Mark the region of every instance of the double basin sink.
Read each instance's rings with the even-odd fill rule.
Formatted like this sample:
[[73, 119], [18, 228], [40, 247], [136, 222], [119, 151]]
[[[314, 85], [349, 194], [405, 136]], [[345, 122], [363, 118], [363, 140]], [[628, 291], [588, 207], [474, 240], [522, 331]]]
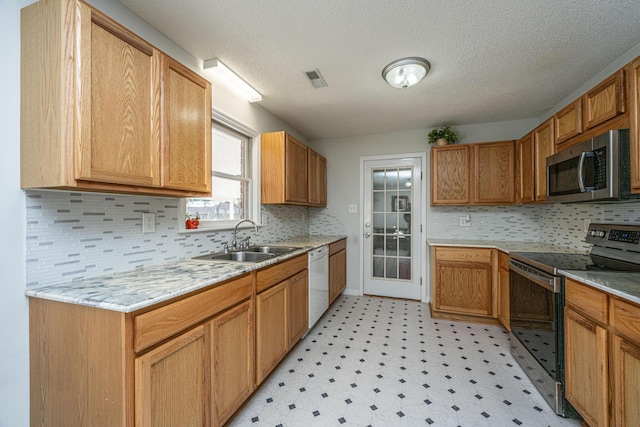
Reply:
[[301, 249], [297, 247], [271, 246], [255, 246], [242, 250], [235, 250], [226, 252], [210, 254], [192, 258], [196, 260], [221, 261], [229, 261], [251, 263], [255, 263], [269, 259], [277, 256], [286, 254]]

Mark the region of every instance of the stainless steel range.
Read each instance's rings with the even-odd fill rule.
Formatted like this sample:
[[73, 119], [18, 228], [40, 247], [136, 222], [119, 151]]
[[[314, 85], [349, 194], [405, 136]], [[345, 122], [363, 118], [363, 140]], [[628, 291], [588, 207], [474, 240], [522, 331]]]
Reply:
[[570, 417], [575, 411], [564, 398], [564, 324], [563, 320], [564, 300], [564, 278], [558, 270], [577, 270], [640, 271], [640, 225], [618, 224], [592, 224], [589, 227], [586, 238], [587, 243], [593, 244], [590, 254], [542, 253], [510, 253], [510, 300], [511, 352], [537, 388], [557, 414]]

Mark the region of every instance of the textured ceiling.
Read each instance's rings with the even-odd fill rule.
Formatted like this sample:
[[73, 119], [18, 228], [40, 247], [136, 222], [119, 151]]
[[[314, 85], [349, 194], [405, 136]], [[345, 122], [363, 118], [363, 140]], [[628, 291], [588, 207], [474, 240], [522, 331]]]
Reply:
[[[538, 117], [600, 71], [611, 61], [640, 42], [640, 0], [532, 0], [448, 0], [324, 0], [320, 1], [298, 0], [119, 0], [124, 5], [199, 59], [219, 58], [263, 95], [260, 105], [310, 139], [352, 136], [434, 127], [445, 123], [466, 124]], [[391, 88], [381, 77], [381, 69], [390, 62], [406, 56], [421, 56], [432, 62], [431, 71], [420, 84], [407, 90]], [[328, 84], [327, 88], [313, 89], [303, 72], [319, 68]]]

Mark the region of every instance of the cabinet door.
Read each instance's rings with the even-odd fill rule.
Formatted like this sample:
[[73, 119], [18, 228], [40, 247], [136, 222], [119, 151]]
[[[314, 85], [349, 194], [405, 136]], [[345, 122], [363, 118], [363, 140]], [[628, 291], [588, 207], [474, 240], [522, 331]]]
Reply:
[[212, 377], [212, 419], [214, 425], [223, 425], [227, 421], [252, 393], [255, 387], [254, 374], [254, 333], [253, 300], [249, 300], [235, 307], [215, 318], [211, 322], [212, 365], [211, 369]]
[[613, 409], [616, 426], [625, 427], [636, 426], [640, 417], [640, 348], [639, 346], [616, 335], [612, 335], [613, 347], [612, 345], [613, 386]]
[[158, 186], [160, 182], [159, 153], [160, 131], [160, 54], [152, 46], [94, 10], [80, 2], [80, 57], [81, 99], [78, 124], [80, 131], [76, 146], [77, 151], [75, 177], [80, 180], [147, 186]]
[[630, 100], [630, 119], [631, 127], [630, 131], [631, 177], [631, 185], [634, 193], [640, 192], [640, 57], [631, 63], [629, 76], [630, 82], [630, 88], [629, 92]]
[[476, 144], [474, 146], [474, 158], [475, 162], [473, 186], [474, 186], [474, 202], [477, 204], [506, 204], [515, 203], [515, 145], [514, 141], [502, 141], [504, 142]]
[[307, 204], [308, 200], [307, 147], [296, 139], [287, 134], [285, 138], [285, 201], [287, 202]]
[[487, 264], [471, 262], [437, 261], [436, 266], [435, 303], [435, 309], [463, 314], [489, 316], [493, 315], [491, 264]]
[[586, 94], [584, 97], [584, 119], [586, 129], [590, 129], [604, 122], [617, 116], [625, 111], [624, 83], [624, 68], [612, 75]]
[[301, 273], [287, 280], [287, 304], [288, 326], [288, 348], [290, 349], [297, 343], [308, 328], [308, 278], [307, 269]]
[[559, 144], [569, 139], [582, 133], [583, 128], [582, 123], [582, 99], [580, 98], [555, 114], [555, 129], [556, 143]]
[[342, 250], [329, 257], [329, 304], [332, 304], [339, 295], [343, 292], [346, 287], [346, 250]]
[[326, 178], [326, 159], [317, 153], [308, 148], [308, 204], [316, 206], [326, 206], [327, 199]]
[[135, 359], [135, 403], [136, 425], [141, 427], [154, 426], [205, 426], [208, 422], [208, 386], [207, 376], [209, 364], [209, 344], [205, 326], [200, 326]]
[[545, 201], [547, 191], [546, 168], [546, 158], [555, 153], [554, 124], [554, 119], [551, 118], [534, 130], [535, 164], [535, 201]]
[[163, 57], [162, 113], [163, 117], [162, 142], [162, 187], [207, 193], [211, 193], [211, 91], [209, 82], [176, 61], [168, 57]]
[[535, 201], [534, 192], [534, 154], [533, 133], [529, 133], [524, 137], [516, 142], [516, 201], [518, 204], [531, 203]]
[[509, 269], [508, 261], [509, 257], [506, 253], [499, 251], [498, 254], [498, 318], [503, 325], [508, 330], [510, 330], [510, 307], [509, 278]]
[[460, 145], [456, 146], [436, 147], [431, 148], [431, 205], [458, 205], [469, 204], [471, 200], [469, 183], [470, 171], [470, 147], [467, 145]]
[[566, 307], [565, 312], [565, 396], [590, 426], [607, 426], [609, 418], [608, 411], [607, 330], [596, 323]]
[[288, 324], [287, 309], [287, 301], [286, 282], [283, 282], [257, 295], [256, 302], [256, 383], [259, 384], [264, 380], [286, 354], [288, 349], [287, 328]]

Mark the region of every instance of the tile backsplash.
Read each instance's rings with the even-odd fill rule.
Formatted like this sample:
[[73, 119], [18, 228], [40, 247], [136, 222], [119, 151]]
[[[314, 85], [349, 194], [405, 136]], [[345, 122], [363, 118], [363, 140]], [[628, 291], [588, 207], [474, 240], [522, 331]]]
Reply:
[[[222, 250], [224, 244], [232, 239], [232, 231], [179, 233], [178, 215], [179, 201], [174, 198], [168, 198], [54, 191], [26, 191], [27, 229], [26, 244], [27, 284], [29, 288], [127, 270]], [[308, 208], [287, 206], [264, 205], [261, 210], [263, 225], [256, 234], [252, 229], [245, 229], [239, 232], [239, 237], [250, 236], [255, 243], [285, 239], [309, 233]], [[156, 229], [154, 233], [142, 234], [142, 212], [156, 213]]]
[[[223, 250], [223, 244], [232, 239], [232, 231], [185, 233], [179, 231], [178, 217], [179, 199], [154, 197], [54, 191], [26, 191], [27, 218], [26, 253], [27, 287], [31, 288], [109, 273], [128, 270]], [[427, 222], [427, 236], [435, 238], [524, 241], [554, 243], [585, 252], [589, 246], [584, 243], [584, 222], [623, 222], [640, 223], [640, 202], [612, 204], [561, 204], [495, 207], [431, 207]], [[239, 237], [251, 236], [255, 243], [281, 240], [305, 234], [347, 235], [350, 231], [330, 209], [272, 205], [263, 205], [261, 212], [262, 226], [257, 234], [251, 229], [241, 230]], [[142, 212], [156, 213], [156, 229], [154, 233], [142, 234]], [[468, 215], [471, 219], [471, 227], [459, 227], [459, 218]]]

